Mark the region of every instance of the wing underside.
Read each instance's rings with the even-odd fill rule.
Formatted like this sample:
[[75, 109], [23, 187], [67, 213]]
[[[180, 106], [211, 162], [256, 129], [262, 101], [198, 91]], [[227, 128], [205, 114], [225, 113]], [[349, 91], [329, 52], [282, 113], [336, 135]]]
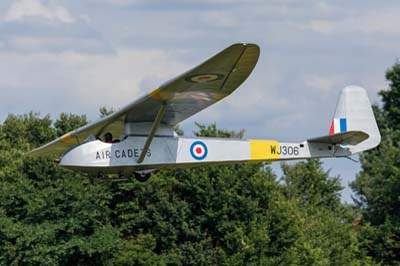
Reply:
[[161, 120], [161, 124], [172, 127], [196, 113], [217, 102], [231, 93], [245, 81], [257, 63], [259, 55], [259, 47], [254, 44], [234, 44], [217, 54], [198, 66], [175, 78], [167, 82], [152, 92], [108, 116], [96, 122], [72, 131], [57, 139], [30, 152], [33, 155], [54, 155], [59, 156], [73, 146], [81, 143], [91, 135], [98, 137], [106, 132], [110, 132], [115, 136], [119, 136], [125, 133], [125, 123], [132, 123], [153, 122], [156, 118], [158, 112], [163, 104], [165, 107], [165, 111]]

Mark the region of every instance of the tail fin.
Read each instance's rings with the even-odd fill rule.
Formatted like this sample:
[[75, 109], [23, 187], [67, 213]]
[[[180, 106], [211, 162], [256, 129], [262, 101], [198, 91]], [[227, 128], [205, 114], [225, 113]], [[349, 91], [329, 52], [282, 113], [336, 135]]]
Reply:
[[343, 89], [339, 97], [334, 116], [332, 120], [329, 135], [333, 136], [347, 132], [361, 132], [367, 134], [369, 137], [354, 145], [349, 145], [348, 147], [352, 154], [374, 148], [380, 143], [381, 137], [370, 103], [367, 93], [363, 88], [356, 86], [348, 86]]

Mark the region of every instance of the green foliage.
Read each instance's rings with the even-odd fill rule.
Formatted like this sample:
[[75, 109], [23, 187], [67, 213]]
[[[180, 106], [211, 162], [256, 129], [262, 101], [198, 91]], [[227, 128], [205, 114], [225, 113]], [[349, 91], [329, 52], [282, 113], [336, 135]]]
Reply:
[[[118, 185], [115, 201], [115, 212], [118, 224], [125, 236], [133, 236], [143, 234], [149, 234], [155, 237], [157, 244], [154, 250], [162, 255], [165, 251], [170, 255], [176, 250], [179, 261], [183, 265], [208, 265], [218, 261], [225, 265], [231, 265], [235, 263], [241, 265], [250, 263], [257, 254], [266, 256], [265, 251], [269, 244], [267, 208], [276, 192], [278, 186], [270, 171], [259, 172], [259, 166], [253, 165], [236, 165], [206, 168], [197, 168], [189, 170], [162, 171], [153, 176], [150, 181], [144, 184], [138, 183], [123, 183]], [[286, 234], [286, 229], [280, 232]]]
[[178, 125], [176, 125], [175, 127], [174, 125], [174, 130], [177, 134], [179, 136], [183, 136], [184, 134], [184, 132], [182, 128]]
[[51, 127], [52, 123], [48, 114], [43, 118], [39, 118], [39, 113], [30, 112], [29, 114], [21, 115], [17, 116], [12, 114], [8, 116], [4, 123], [2, 127], [3, 137], [12, 147], [28, 151], [29, 147], [36, 147], [41, 145], [50, 141], [56, 137], [56, 133], [53, 127]]
[[320, 161], [316, 159], [312, 159], [294, 164], [282, 164], [283, 175], [282, 179], [283, 183], [283, 193], [288, 200], [295, 206], [294, 214], [297, 218], [299, 231], [292, 252], [295, 252], [295, 257], [298, 265], [368, 265], [374, 265], [367, 256], [363, 253], [357, 240], [357, 232], [353, 230], [353, 223], [355, 212], [347, 206], [340, 203], [340, 191], [342, 188], [338, 177], [329, 177], [329, 171], [324, 170]]
[[195, 136], [212, 137], [227, 138], [239, 138], [239, 139], [243, 138], [245, 131], [246, 130], [242, 129], [238, 132], [228, 130], [220, 129], [217, 128], [216, 123], [206, 126], [206, 125], [195, 122], [195, 124], [198, 128], [198, 130], [199, 131], [193, 132]]
[[[338, 177], [331, 178], [318, 161], [313, 160], [292, 165], [283, 165], [283, 182], [278, 182], [268, 164], [236, 164], [161, 171], [154, 174], [148, 182], [140, 183], [134, 180], [124, 182], [89, 178], [78, 173], [64, 170], [48, 159], [27, 157], [22, 155], [28, 150], [87, 123], [86, 117], [70, 114], [62, 114], [53, 125], [49, 116], [41, 117], [36, 113], [20, 116], [10, 115], [0, 129], [0, 265], [374, 265], [372, 261], [361, 248], [357, 238], [359, 231], [363, 234], [378, 234], [374, 230], [356, 230], [353, 224], [354, 211], [340, 203]], [[215, 124], [208, 126], [198, 124], [196, 136], [243, 137], [244, 130], [237, 132], [218, 129]]]
[[340, 205], [340, 191], [344, 188], [340, 185], [340, 181], [339, 177], [329, 178], [329, 171], [326, 173], [322, 167], [322, 163], [317, 159], [312, 159], [307, 161], [291, 165], [287, 164], [282, 164], [283, 177], [282, 180], [285, 185], [284, 194], [290, 199], [298, 199], [305, 205], [323, 206], [332, 210], [337, 209]]
[[119, 231], [111, 225], [108, 204], [111, 195], [107, 187], [102, 184], [91, 183], [88, 179], [78, 174], [63, 170], [47, 159], [38, 159], [22, 156], [28, 147], [40, 145], [56, 137], [56, 130], [52, 127], [49, 117], [39, 118], [38, 114], [18, 116], [10, 115], [1, 127], [0, 178], [0, 265], [100, 265], [115, 253], [122, 242], [119, 236]]
[[80, 116], [78, 115], [61, 113], [60, 117], [54, 124], [58, 136], [61, 136], [73, 130], [83, 126], [87, 124], [88, 123], [86, 115], [82, 115]]
[[396, 130], [384, 130], [382, 133], [382, 142], [375, 150], [364, 153], [361, 157], [362, 171], [357, 175], [357, 179], [352, 183], [352, 187], [356, 192], [358, 196], [356, 200], [359, 206], [365, 210], [365, 217], [373, 224], [383, 224], [387, 219], [391, 220], [395, 223], [400, 223], [400, 207], [399, 203], [400, 191], [400, 151], [399, 147], [400, 141], [400, 131]]
[[394, 66], [386, 72], [386, 78], [389, 82], [389, 88], [386, 90], [382, 90], [379, 94], [381, 95], [383, 104], [383, 108], [382, 108], [385, 113], [387, 122], [391, 125], [392, 128], [397, 130], [400, 129], [400, 63], [396, 62]]
[[400, 265], [400, 153], [400, 129], [399, 125], [400, 111], [400, 66], [397, 62], [393, 67], [386, 72], [386, 77], [389, 82], [389, 88], [380, 92], [383, 104], [382, 108], [375, 106], [374, 111], [379, 125], [382, 138], [381, 144], [375, 149], [363, 153], [360, 157], [362, 168], [361, 172], [357, 175], [356, 179], [351, 185], [356, 194], [355, 201], [363, 216], [360, 222], [362, 225], [360, 235], [360, 240], [368, 255], [374, 258], [375, 262], [380, 262], [384, 265]]

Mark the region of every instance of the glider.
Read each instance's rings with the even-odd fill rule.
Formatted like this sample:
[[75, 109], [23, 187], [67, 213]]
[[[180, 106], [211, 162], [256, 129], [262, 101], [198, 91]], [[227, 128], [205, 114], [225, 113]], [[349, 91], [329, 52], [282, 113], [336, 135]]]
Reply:
[[[145, 181], [150, 177], [151, 172], [158, 169], [190, 167], [203, 165], [248, 162], [335, 157], [348, 157], [356, 153], [373, 148], [380, 143], [380, 133], [366, 92], [362, 87], [348, 86], [342, 90], [328, 135], [299, 142], [281, 142], [274, 140], [241, 140], [210, 138], [194, 138], [178, 137], [173, 128], [182, 121], [229, 95], [245, 81], [255, 67], [259, 57], [259, 47], [254, 44], [234, 44], [187, 72], [167, 82], [152, 92], [124, 107], [116, 112], [93, 123], [74, 130], [28, 153], [32, 156], [51, 156], [59, 161], [59, 165], [71, 169], [99, 176], [110, 174], [117, 174], [121, 176], [135, 175], [138, 180]], [[101, 139], [102, 135], [118, 137], [118, 142], [109, 143]]]

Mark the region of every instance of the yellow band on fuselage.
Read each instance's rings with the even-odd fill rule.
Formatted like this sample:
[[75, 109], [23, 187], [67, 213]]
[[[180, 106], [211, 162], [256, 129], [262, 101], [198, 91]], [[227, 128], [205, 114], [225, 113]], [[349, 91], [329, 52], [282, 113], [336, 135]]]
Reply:
[[275, 151], [279, 150], [279, 142], [270, 140], [249, 140], [250, 146], [250, 156], [251, 160], [271, 160], [280, 159], [280, 155]]

